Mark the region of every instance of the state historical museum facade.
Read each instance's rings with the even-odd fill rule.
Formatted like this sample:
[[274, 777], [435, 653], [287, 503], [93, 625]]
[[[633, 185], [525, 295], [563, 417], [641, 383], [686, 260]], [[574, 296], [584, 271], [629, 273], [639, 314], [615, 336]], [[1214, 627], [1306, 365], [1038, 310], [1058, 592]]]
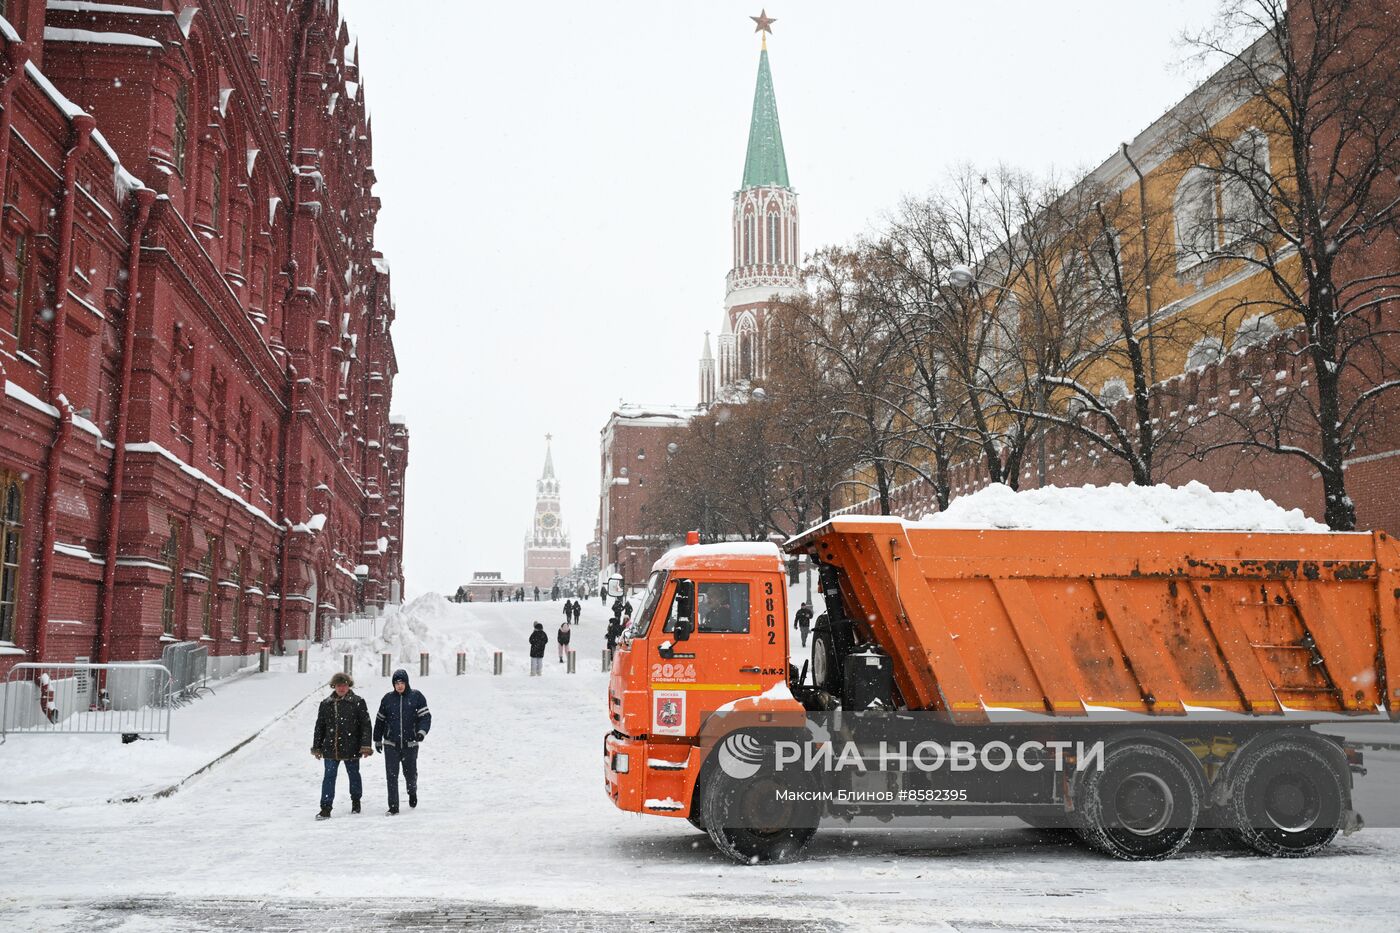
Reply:
[[196, 7], [167, 0], [124, 0], [121, 5], [63, 0], [0, 0], [0, 175], [4, 180], [0, 304], [0, 671], [18, 661], [121, 661], [159, 658], [165, 641], [204, 640], [216, 675], [238, 666], [264, 646], [280, 650], [315, 637], [319, 621], [399, 596], [407, 430], [388, 414], [395, 362], [388, 266], [373, 245], [376, 216], [370, 134], [354, 50], [333, 0], [206, 0]]

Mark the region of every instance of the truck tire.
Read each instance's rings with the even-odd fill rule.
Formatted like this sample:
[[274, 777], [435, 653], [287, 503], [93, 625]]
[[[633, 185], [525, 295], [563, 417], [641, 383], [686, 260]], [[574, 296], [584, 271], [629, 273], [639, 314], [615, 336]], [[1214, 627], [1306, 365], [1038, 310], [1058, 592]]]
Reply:
[[721, 766], [712, 767], [701, 791], [701, 821], [717, 848], [736, 862], [751, 864], [782, 862], [791, 859], [802, 851], [815, 833], [820, 813], [817, 805], [809, 801], [779, 801], [777, 795], [778, 790], [809, 790], [815, 784], [806, 772], [776, 771], [772, 746], [760, 746], [756, 749], [760, 758], [757, 771], [750, 776], [735, 778]]
[[812, 687], [836, 695], [840, 695], [840, 685], [838, 677], [838, 664], [832, 634], [828, 631], [819, 631], [813, 636], [811, 652]]
[[1085, 772], [1075, 800], [1074, 827], [1087, 844], [1099, 852], [1124, 860], [1153, 860], [1171, 857], [1186, 845], [1199, 820], [1202, 797], [1197, 779], [1182, 759], [1162, 747], [1144, 742], [1124, 742], [1107, 749], [1102, 770]]
[[1344, 759], [1339, 762], [1340, 752], [1328, 748], [1324, 740], [1301, 736], [1278, 736], [1259, 739], [1237, 752], [1243, 756], [1230, 773], [1224, 810], [1230, 836], [1261, 854], [1277, 857], [1301, 857], [1314, 853], [1331, 843], [1343, 826], [1345, 815], [1350, 808], [1350, 791]]

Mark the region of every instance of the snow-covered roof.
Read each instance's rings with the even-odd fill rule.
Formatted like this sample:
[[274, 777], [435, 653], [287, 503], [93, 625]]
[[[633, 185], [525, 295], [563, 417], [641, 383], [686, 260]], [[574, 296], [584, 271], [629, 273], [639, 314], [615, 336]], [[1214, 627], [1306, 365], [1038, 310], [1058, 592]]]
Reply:
[[739, 558], [770, 558], [774, 564], [774, 569], [781, 569], [783, 557], [777, 545], [771, 542], [723, 542], [710, 544], [684, 545], [668, 550], [661, 560], [672, 565], [682, 562], [691, 563], [713, 561], [727, 561]]

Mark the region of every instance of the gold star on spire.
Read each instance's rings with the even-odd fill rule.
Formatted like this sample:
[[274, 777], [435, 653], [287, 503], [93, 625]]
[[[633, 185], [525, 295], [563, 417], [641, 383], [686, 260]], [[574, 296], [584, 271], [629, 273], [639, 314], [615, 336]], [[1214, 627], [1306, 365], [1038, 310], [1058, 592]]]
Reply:
[[771, 24], [776, 22], [776, 18], [771, 18], [766, 15], [766, 8], [761, 10], [760, 16], [750, 16], [749, 18], [756, 23], [755, 32], [760, 32], [764, 34], [763, 39], [763, 46], [766, 50], [766, 35], [772, 33]]

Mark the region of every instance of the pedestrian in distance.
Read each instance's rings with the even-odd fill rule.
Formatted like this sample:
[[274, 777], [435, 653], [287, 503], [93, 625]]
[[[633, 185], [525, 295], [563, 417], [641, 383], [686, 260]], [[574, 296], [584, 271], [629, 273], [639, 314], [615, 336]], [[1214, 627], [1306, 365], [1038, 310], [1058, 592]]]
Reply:
[[431, 714], [423, 692], [411, 688], [407, 671], [399, 668], [391, 677], [392, 689], [382, 699], [375, 722], [373, 736], [376, 750], [385, 756], [388, 798], [387, 815], [397, 815], [399, 811], [398, 775], [402, 769], [410, 808], [417, 806], [418, 773], [417, 764], [419, 748], [431, 727]]
[[798, 629], [800, 636], [802, 646], [805, 647], [809, 636], [812, 617], [812, 610], [809, 602], [803, 602], [795, 617], [794, 627]]
[[563, 613], [566, 624], [572, 621], [573, 607], [572, 600], [566, 600], [563, 607]]
[[558, 630], [556, 639], [558, 647], [559, 662], [563, 663], [571, 638], [571, 625], [567, 619]]
[[529, 637], [530, 653], [530, 676], [540, 676], [542, 672], [542, 663], [546, 646], [548, 642], [548, 637], [541, 622], [534, 622], [534, 629]]
[[573, 623], [576, 627], [580, 618], [582, 606], [580, 601], [576, 599], [573, 603], [572, 613], [573, 617]]
[[324, 768], [318, 820], [331, 818], [339, 767], [343, 762], [348, 776], [353, 813], [361, 813], [362, 782], [358, 760], [372, 755], [372, 728], [365, 700], [352, 691], [353, 679], [345, 672], [336, 672], [329, 681], [333, 692], [320, 703], [315, 726], [311, 754], [323, 763]]
[[614, 655], [617, 641], [621, 633], [622, 629], [620, 617], [614, 616], [609, 621], [606, 632], [606, 645], [610, 661]]

